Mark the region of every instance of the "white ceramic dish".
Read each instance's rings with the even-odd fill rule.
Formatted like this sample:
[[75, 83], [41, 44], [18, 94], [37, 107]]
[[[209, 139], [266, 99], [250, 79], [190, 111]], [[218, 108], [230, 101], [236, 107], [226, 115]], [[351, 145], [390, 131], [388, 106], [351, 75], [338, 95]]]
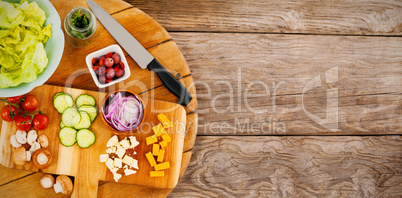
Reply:
[[[29, 83], [23, 83], [15, 87], [4, 88], [0, 88], [0, 97], [9, 97], [16, 96], [28, 93], [34, 88], [43, 84], [50, 78], [57, 68], [60, 62], [64, 49], [64, 36], [63, 32], [61, 28], [61, 21], [58, 13], [51, 3], [47, 0], [34, 0], [45, 13], [47, 18], [45, 25], [52, 24], [52, 37], [46, 42], [45, 47], [48, 59], [48, 64], [44, 71], [37, 76], [37, 79]], [[4, 0], [8, 2], [16, 3], [20, 2], [20, 0]], [[32, 3], [32, 0], [28, 1]]]
[[[129, 66], [122, 50], [119, 45], [115, 44], [109, 46], [94, 52], [86, 56], [86, 63], [92, 77], [96, 85], [100, 88], [104, 88], [109, 86], [127, 79], [130, 75], [130, 71]], [[110, 52], [113, 52], [119, 54], [122, 62], [124, 63], [125, 67], [124, 69], [125, 73], [123, 76], [109, 83], [103, 84], [100, 83], [93, 69], [92, 68], [92, 59], [94, 58], [98, 58]]]

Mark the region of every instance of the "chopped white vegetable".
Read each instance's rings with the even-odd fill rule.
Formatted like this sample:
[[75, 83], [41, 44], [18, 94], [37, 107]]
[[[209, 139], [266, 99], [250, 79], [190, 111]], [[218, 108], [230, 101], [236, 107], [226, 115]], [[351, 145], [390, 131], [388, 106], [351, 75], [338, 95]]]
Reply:
[[115, 176], [113, 177], [115, 181], [115, 182], [119, 182], [117, 181], [123, 176], [120, 174], [116, 173], [112, 174]]
[[122, 159], [126, 151], [122, 146], [117, 146], [117, 150], [116, 153], [118, 156], [118, 157]]
[[112, 169], [114, 166], [114, 160], [110, 158], [108, 158], [105, 164], [109, 169]]
[[100, 162], [106, 162], [108, 158], [109, 155], [107, 154], [101, 154], [100, 157]]
[[129, 148], [133, 148], [139, 145], [139, 142], [137, 141], [135, 136], [130, 136], [129, 139], [130, 137], [130, 142], [131, 144]]
[[115, 158], [114, 161], [114, 166], [120, 168], [122, 168], [122, 160], [119, 158]]
[[125, 155], [122, 161], [124, 163], [128, 165], [132, 165], [131, 164], [134, 159], [131, 157], [126, 155], [126, 157]]
[[115, 134], [112, 138], [110, 138], [106, 146], [106, 147], [110, 147], [118, 143], [118, 138]]
[[134, 159], [133, 158], [132, 164], [131, 162], [130, 166], [136, 169], [139, 169], [138, 164], [138, 160]]
[[130, 146], [130, 144], [128, 140], [127, 139], [123, 139], [125, 140], [120, 141], [120, 145], [125, 149], [127, 150]]
[[125, 176], [131, 175], [136, 173], [138, 171], [135, 171], [130, 169], [126, 169], [124, 170]]

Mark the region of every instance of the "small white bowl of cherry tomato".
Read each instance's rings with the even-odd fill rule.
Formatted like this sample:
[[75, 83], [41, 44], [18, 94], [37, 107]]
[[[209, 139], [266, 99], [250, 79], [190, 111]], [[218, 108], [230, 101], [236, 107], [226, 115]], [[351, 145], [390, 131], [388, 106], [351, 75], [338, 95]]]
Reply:
[[103, 88], [114, 84], [122, 81], [126, 79], [130, 76], [130, 70], [123, 52], [119, 45], [115, 44], [99, 50], [87, 55], [86, 59], [86, 63], [88, 67], [93, 79], [95, 83], [99, 88]]

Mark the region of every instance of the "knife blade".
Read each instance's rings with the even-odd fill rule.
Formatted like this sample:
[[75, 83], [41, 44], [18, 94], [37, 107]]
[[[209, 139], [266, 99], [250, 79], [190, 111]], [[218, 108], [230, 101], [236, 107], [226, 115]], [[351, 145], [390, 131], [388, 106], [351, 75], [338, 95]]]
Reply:
[[106, 11], [100, 6], [92, 0], [87, 0], [88, 5], [94, 14], [106, 29], [113, 37], [122, 47], [134, 60], [142, 69], [148, 68], [150, 71], [154, 71], [158, 76], [169, 91], [179, 98], [179, 104], [186, 106], [192, 99], [192, 97], [185, 87], [174, 77], [152, 56], [131, 34], [117, 21]]

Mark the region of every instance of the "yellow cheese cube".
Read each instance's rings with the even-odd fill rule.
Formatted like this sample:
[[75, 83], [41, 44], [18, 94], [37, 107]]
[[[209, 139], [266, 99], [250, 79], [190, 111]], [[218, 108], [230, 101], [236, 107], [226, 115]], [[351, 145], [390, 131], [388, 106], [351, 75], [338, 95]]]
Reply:
[[163, 140], [164, 141], [159, 142], [159, 143], [161, 146], [163, 148], [167, 146], [167, 142]]
[[153, 167], [156, 165], [156, 162], [151, 152], [147, 152], [149, 153], [146, 153], [146, 157], [148, 160], [152, 168]]
[[157, 159], [158, 162], [162, 162], [164, 157], [165, 150], [164, 149], [160, 149], [159, 152]]
[[159, 146], [160, 148], [159, 144], [153, 144], [153, 155], [156, 156], [159, 154]]
[[161, 163], [154, 166], [156, 167], [154, 167], [156, 171], [162, 170], [170, 168], [170, 166], [169, 162], [163, 162], [165, 163]]
[[167, 143], [171, 142], [171, 138], [170, 138], [169, 134], [166, 133], [162, 135], [162, 138], [165, 142], [166, 140], [166, 144]]
[[162, 124], [164, 128], [168, 128], [173, 127], [173, 122], [169, 122], [171, 121], [167, 122], [163, 122]]
[[158, 141], [157, 136], [155, 135], [153, 135], [148, 137], [147, 136], [146, 141], [147, 145], [153, 144], [154, 143]]
[[152, 129], [157, 137], [158, 137], [163, 134], [162, 133], [161, 129], [163, 129], [163, 126], [160, 124], [157, 125], [153, 127], [152, 128]]
[[163, 177], [164, 175], [164, 171], [150, 171], [150, 177]]
[[163, 114], [160, 114], [156, 117], [158, 117], [158, 119], [161, 123], [168, 122], [169, 122], [168, 118]]

